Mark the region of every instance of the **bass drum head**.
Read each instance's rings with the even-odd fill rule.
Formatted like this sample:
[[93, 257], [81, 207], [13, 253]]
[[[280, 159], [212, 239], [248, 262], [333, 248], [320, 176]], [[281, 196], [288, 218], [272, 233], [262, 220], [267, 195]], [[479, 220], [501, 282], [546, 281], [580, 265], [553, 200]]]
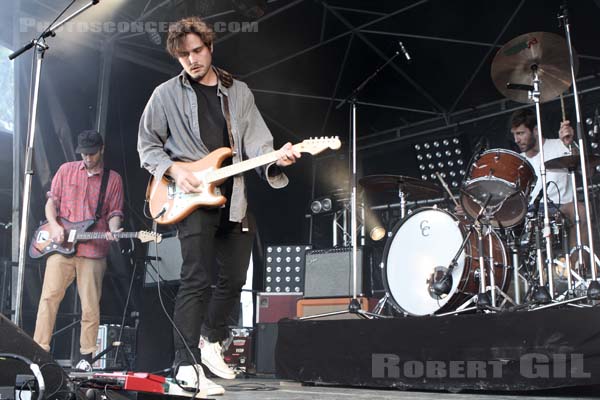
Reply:
[[430, 282], [437, 266], [447, 268], [463, 242], [463, 234], [458, 219], [448, 212], [433, 208], [423, 208], [414, 212], [396, 225], [393, 230], [392, 236], [386, 244], [384, 252], [384, 283], [391, 302], [399, 311], [408, 314], [418, 316], [430, 315], [438, 311], [448, 303], [458, 289], [465, 266], [465, 254], [463, 250], [452, 273], [453, 282], [451, 292], [442, 299], [430, 292]]

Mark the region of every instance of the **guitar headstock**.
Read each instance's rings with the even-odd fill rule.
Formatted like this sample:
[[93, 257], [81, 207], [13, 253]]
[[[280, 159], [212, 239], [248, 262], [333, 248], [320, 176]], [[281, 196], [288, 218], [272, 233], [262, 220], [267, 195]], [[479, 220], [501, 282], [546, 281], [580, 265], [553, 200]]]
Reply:
[[150, 231], [139, 231], [137, 235], [137, 238], [143, 243], [152, 241], [156, 241], [156, 243], [160, 243], [162, 240], [162, 235], [156, 232]]
[[338, 150], [341, 146], [341, 142], [338, 136], [333, 137], [318, 137], [306, 139], [294, 147], [298, 150], [302, 152], [306, 152], [315, 155], [327, 149]]

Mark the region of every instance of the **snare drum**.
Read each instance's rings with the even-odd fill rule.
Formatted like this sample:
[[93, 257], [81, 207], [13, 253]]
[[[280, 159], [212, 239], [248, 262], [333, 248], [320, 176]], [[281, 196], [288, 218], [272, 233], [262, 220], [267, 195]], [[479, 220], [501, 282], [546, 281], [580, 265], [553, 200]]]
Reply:
[[[392, 231], [392, 236], [386, 245], [384, 252], [384, 284], [392, 305], [399, 311], [411, 315], [420, 316], [453, 310], [479, 291], [479, 254], [477, 250], [477, 234], [471, 235], [452, 272], [453, 284], [447, 297], [441, 298], [430, 291], [431, 278], [438, 266], [448, 267], [459, 249], [467, 233], [465, 226], [458, 218], [448, 212], [435, 208], [421, 208], [397, 224]], [[491, 232], [495, 284], [505, 292], [510, 282], [510, 276], [507, 272], [507, 255], [503, 244], [495, 232]], [[486, 271], [489, 258], [489, 236], [484, 236], [484, 248], [486, 256]], [[490, 284], [490, 273], [486, 272], [486, 284]]]
[[537, 177], [533, 168], [526, 158], [515, 152], [503, 149], [493, 149], [484, 152], [470, 168], [468, 178], [463, 185], [461, 197], [461, 204], [466, 213], [474, 219], [478, 216], [482, 206], [488, 203], [487, 207], [493, 215], [492, 226], [506, 228], [515, 226], [522, 222], [527, 212], [530, 193], [536, 182]]

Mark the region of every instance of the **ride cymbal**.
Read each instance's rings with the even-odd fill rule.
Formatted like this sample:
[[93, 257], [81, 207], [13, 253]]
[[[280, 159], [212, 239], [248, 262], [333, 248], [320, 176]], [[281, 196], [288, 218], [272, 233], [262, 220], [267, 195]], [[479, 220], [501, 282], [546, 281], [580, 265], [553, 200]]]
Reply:
[[[520, 103], [533, 103], [528, 94], [527, 87], [532, 88], [532, 68], [537, 68], [540, 84], [540, 102], [545, 102], [554, 99], [571, 86], [571, 78], [568, 49], [566, 40], [561, 36], [553, 33], [545, 32], [532, 32], [514, 38], [499, 49], [492, 62], [491, 71], [491, 78], [497, 89], [507, 98]], [[506, 84], [520, 85], [522, 90], [509, 89]], [[578, 70], [578, 60], [574, 50], [575, 74]]]

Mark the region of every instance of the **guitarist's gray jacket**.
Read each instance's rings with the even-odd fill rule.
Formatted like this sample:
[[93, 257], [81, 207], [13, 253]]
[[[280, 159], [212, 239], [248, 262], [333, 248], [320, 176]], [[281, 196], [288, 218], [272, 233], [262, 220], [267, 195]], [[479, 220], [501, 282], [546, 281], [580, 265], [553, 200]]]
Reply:
[[[184, 71], [178, 75], [158, 86], [154, 91], [146, 106], [140, 121], [137, 147], [142, 167], [146, 169], [159, 180], [174, 161], [190, 162], [199, 160], [210, 153], [201, 139], [197, 108], [197, 97]], [[253, 95], [245, 83], [232, 79], [230, 75], [219, 69], [215, 69], [219, 77], [217, 93], [221, 100], [221, 108], [226, 119], [223, 103], [224, 95], [229, 99], [231, 130], [235, 145], [233, 163], [258, 156], [273, 151], [273, 138], [255, 104]], [[247, 201], [245, 185], [243, 175], [238, 175], [233, 178], [233, 188], [230, 203], [230, 221], [241, 222], [246, 215]], [[256, 169], [259, 175], [275, 188], [285, 187], [289, 182], [287, 177], [276, 164], [272, 163]]]

